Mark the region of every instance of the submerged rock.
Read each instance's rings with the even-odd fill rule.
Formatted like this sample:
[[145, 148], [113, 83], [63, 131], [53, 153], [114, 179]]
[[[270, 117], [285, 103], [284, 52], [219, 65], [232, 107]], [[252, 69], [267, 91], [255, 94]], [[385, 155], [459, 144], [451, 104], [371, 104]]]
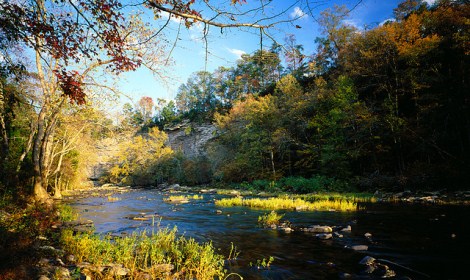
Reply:
[[320, 239], [325, 240], [332, 239], [332, 237], [333, 237], [331, 233], [322, 233], [320, 234], [316, 234], [316, 237]]
[[337, 232], [335, 232], [333, 233], [335, 237], [339, 238], [343, 238], [343, 235]]

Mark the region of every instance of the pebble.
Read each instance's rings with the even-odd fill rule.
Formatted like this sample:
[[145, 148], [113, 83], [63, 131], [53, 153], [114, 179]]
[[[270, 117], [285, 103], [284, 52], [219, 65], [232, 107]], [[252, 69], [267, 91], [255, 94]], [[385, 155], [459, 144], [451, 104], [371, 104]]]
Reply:
[[293, 231], [293, 229], [289, 227], [282, 227], [281, 229], [285, 232], [289, 233]]
[[372, 265], [367, 265], [366, 269], [363, 271], [368, 274], [374, 273], [373, 272], [377, 269]]
[[340, 273], [339, 276], [340, 279], [348, 279], [352, 278], [352, 275], [348, 273]]
[[309, 232], [318, 233], [329, 233], [333, 232], [332, 228], [329, 226], [322, 226], [316, 225], [308, 229]]
[[370, 265], [375, 262], [376, 259], [370, 256], [365, 256], [359, 263], [359, 264], [364, 265]]
[[60, 265], [63, 266], [65, 266], [65, 264], [60, 258], [56, 258], [56, 262]]
[[351, 226], [349, 224], [348, 226], [342, 229], [341, 231], [344, 232], [351, 232], [352, 230]]
[[368, 250], [368, 246], [366, 245], [354, 245], [350, 247], [352, 248], [351, 249], [355, 250], [356, 251], [366, 251]]
[[70, 272], [67, 268], [63, 267], [59, 267], [56, 271], [56, 275], [59, 275], [59, 279], [70, 279], [71, 277]]
[[321, 234], [316, 234], [316, 237], [320, 239], [325, 240], [332, 239], [332, 234], [328, 233], [319, 233]]
[[337, 232], [334, 232], [334, 236], [338, 238], [343, 238], [343, 235]]
[[43, 266], [45, 266], [49, 264], [50, 262], [50, 260], [46, 258], [42, 258], [38, 261], [38, 265]]
[[75, 256], [70, 254], [71, 255], [67, 255], [66, 258], [66, 260], [69, 262], [75, 262], [76, 260]]

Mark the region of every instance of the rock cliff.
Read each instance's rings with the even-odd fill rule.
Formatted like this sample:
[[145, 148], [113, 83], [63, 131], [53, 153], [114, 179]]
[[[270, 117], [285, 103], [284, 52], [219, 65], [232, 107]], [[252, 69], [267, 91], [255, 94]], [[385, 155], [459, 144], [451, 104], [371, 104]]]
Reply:
[[193, 158], [207, 155], [207, 151], [206, 148], [208, 143], [216, 137], [216, 127], [211, 124], [197, 124], [191, 123], [187, 121], [183, 121], [183, 122], [175, 126], [166, 128], [164, 130], [166, 134], [167, 132], [169, 145], [171, 146], [174, 151], [181, 151], [185, 156], [189, 158]]

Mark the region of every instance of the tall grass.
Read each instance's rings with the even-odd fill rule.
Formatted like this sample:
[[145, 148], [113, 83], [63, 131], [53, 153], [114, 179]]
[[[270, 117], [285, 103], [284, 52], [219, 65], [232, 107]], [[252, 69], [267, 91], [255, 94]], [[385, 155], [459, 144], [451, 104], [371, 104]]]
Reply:
[[169, 202], [189, 202], [189, 200], [202, 200], [203, 198], [203, 196], [201, 195], [195, 194], [193, 195], [186, 195], [188, 196], [182, 195], [172, 195], [167, 198], [164, 199], [164, 201]]
[[[225, 272], [223, 267], [224, 261], [223, 257], [216, 253], [211, 243], [200, 244], [190, 238], [178, 237], [176, 228], [172, 229], [165, 228], [149, 235], [145, 232], [135, 233], [127, 237], [113, 239], [109, 236], [103, 237], [86, 233], [74, 235], [69, 229], [62, 232], [61, 241], [65, 250], [76, 257], [77, 262], [88, 262], [96, 265], [121, 264], [130, 271], [126, 279], [141, 279], [144, 272], [153, 279], [212, 279], [216, 278], [223, 279]], [[103, 275], [92, 275], [92, 277], [103, 277]]]
[[294, 197], [297, 197], [307, 201], [330, 200], [344, 200], [356, 202], [375, 202], [377, 201], [376, 197], [373, 196], [373, 194], [367, 193], [342, 193], [332, 192], [330, 193], [315, 193], [299, 195], [295, 195]]
[[357, 205], [355, 202], [343, 200], [322, 200], [310, 202], [299, 198], [291, 198], [287, 197], [280, 197], [263, 199], [257, 198], [244, 199], [239, 197], [231, 198], [225, 198], [220, 200], [216, 200], [215, 204], [222, 207], [243, 206], [273, 210], [282, 209], [316, 211], [328, 211], [332, 210], [339, 211], [353, 211], [357, 210]]
[[273, 211], [270, 212], [258, 217], [258, 222], [261, 226], [268, 227], [276, 226], [280, 224], [280, 220], [285, 216], [280, 214], [279, 214], [273, 210]]

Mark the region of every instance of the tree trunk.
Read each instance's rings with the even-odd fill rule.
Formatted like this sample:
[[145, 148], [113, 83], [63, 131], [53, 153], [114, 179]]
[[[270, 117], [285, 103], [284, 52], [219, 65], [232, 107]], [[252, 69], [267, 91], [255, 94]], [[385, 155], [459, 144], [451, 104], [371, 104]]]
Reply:
[[33, 179], [34, 183], [33, 188], [33, 200], [40, 201], [45, 201], [49, 199], [49, 196], [47, 192], [45, 187], [48, 183], [44, 182], [45, 178], [44, 179], [41, 160], [43, 157], [41, 154], [45, 133], [45, 107], [43, 107], [38, 116], [37, 129], [37, 133], [34, 141], [32, 154], [33, 158]]
[[273, 180], [277, 179], [276, 178], [276, 173], [274, 159], [274, 154], [273, 150], [270, 150], [270, 155], [272, 170], [273, 176]]

